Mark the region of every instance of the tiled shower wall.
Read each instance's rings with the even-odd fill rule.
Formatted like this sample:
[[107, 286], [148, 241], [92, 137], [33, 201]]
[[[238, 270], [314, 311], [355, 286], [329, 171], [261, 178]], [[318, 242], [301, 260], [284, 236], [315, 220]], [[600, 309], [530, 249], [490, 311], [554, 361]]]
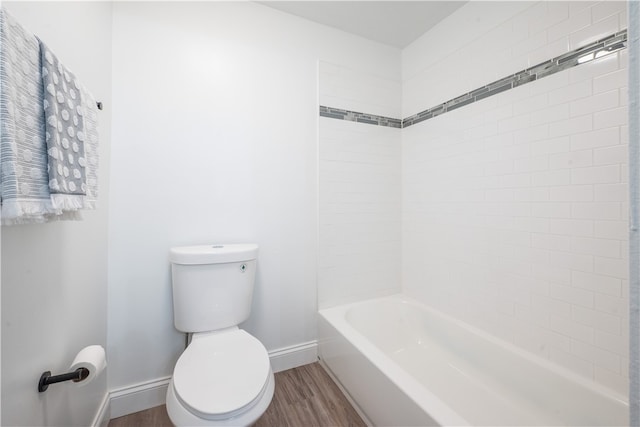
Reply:
[[[318, 303], [321, 308], [365, 298], [400, 292], [401, 234], [401, 176], [400, 172], [401, 152], [401, 129], [319, 117], [319, 249]], [[362, 111], [383, 117], [400, 117], [400, 92], [399, 71], [397, 80], [376, 76], [321, 62], [319, 69], [320, 104], [351, 111]]]
[[[403, 246], [402, 271], [403, 291], [435, 307], [625, 395], [628, 387], [627, 196], [627, 54], [624, 50], [485, 99], [402, 130]], [[412, 115], [488, 83], [626, 28], [626, 4], [622, 2], [584, 2], [496, 3], [471, 2], [403, 52], [403, 118]]]

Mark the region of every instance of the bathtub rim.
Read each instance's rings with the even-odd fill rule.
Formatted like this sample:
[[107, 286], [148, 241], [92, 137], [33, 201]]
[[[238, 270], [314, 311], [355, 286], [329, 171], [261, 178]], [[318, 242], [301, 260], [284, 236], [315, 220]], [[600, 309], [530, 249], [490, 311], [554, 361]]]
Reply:
[[403, 293], [398, 293], [385, 296], [377, 297], [327, 308], [320, 309], [317, 314], [330, 324], [350, 342], [372, 363], [379, 369], [397, 386], [405, 391], [408, 397], [415, 403], [423, 408], [429, 408], [429, 415], [442, 425], [472, 425], [398, 365], [352, 326], [347, 319], [347, 314], [350, 309], [360, 306], [375, 303], [391, 301], [416, 307], [442, 320], [447, 321], [494, 344], [550, 371], [606, 399], [610, 399], [628, 408], [629, 404], [627, 397], [603, 385], [598, 384], [551, 361], [519, 347], [470, 324], [440, 311], [421, 302]]

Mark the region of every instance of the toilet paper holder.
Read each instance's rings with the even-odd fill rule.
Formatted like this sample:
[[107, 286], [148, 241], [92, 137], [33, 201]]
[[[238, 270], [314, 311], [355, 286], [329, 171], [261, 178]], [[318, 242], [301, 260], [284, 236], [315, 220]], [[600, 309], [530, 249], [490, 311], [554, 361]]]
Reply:
[[80, 367], [74, 371], [58, 375], [52, 375], [51, 371], [47, 371], [43, 372], [40, 378], [38, 385], [38, 391], [43, 392], [47, 390], [49, 385], [52, 384], [67, 381], [79, 382], [85, 380], [89, 376], [90, 372], [87, 368]]

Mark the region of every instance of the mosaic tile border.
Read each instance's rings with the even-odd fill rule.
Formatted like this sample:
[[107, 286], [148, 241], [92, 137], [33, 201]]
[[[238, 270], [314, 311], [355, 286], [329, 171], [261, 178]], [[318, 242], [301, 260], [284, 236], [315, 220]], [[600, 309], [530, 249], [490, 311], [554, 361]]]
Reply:
[[586, 46], [564, 54], [493, 82], [433, 107], [403, 119], [397, 119], [356, 112], [325, 106], [320, 106], [320, 116], [369, 124], [399, 128], [405, 128], [472, 103], [556, 73], [591, 61], [626, 48], [627, 42], [627, 30], [625, 29], [594, 42]]
[[564, 54], [491, 83], [429, 109], [408, 117], [402, 120], [403, 128], [410, 126], [488, 97], [539, 79], [593, 60], [625, 48], [627, 40], [627, 30], [625, 29], [581, 48]]
[[402, 120], [398, 119], [364, 113], [351, 111], [342, 109], [324, 106], [320, 105], [320, 116], [325, 117], [343, 120], [389, 127], [398, 128], [402, 128]]

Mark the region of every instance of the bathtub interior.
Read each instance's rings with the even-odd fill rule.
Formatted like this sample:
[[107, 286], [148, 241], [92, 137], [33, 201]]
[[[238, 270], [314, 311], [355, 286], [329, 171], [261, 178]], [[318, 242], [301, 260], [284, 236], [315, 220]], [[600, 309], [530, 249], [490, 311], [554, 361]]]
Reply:
[[461, 322], [443, 315], [403, 296], [399, 295], [349, 305], [337, 310], [322, 310], [328, 314], [327, 318], [337, 329], [351, 337], [356, 333], [374, 346], [360, 346], [360, 351], [372, 353], [371, 347], [382, 354], [374, 356], [364, 354], [371, 360], [379, 361], [385, 359], [401, 368], [426, 389], [472, 425], [626, 425], [628, 421], [628, 406], [623, 397], [583, 380], [567, 371]]

